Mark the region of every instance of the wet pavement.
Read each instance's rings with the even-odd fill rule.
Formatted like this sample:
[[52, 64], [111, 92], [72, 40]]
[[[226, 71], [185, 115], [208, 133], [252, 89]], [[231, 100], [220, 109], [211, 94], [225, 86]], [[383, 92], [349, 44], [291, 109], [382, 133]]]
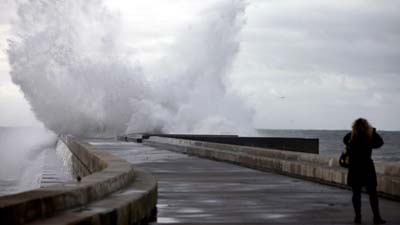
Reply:
[[[208, 160], [176, 153], [135, 143], [120, 142], [115, 140], [92, 139], [88, 141], [97, 147], [112, 153], [132, 163], [153, 173], [158, 179], [159, 192], [157, 221], [153, 224], [291, 224], [352, 224], [353, 214], [350, 191], [271, 173], [258, 171], [226, 163]], [[400, 203], [388, 200], [380, 199], [382, 215], [390, 224], [400, 224]], [[363, 224], [373, 224], [367, 195], [363, 195]]]

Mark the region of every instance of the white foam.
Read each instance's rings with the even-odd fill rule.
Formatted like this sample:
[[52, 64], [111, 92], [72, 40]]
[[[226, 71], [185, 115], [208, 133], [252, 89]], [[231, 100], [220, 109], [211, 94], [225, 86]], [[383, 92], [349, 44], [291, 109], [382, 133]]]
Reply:
[[43, 172], [44, 160], [46, 151], [54, 151], [57, 136], [47, 130], [39, 128], [0, 128], [0, 143], [1, 147], [0, 156], [0, 166], [1, 164], [0, 174], [0, 195], [20, 192], [40, 187], [40, 182]]
[[[91, 136], [112, 135], [129, 132], [204, 133], [222, 134], [230, 133], [249, 134], [254, 132], [252, 125], [253, 113], [239, 97], [227, 93], [227, 82], [230, 69], [240, 44], [238, 35], [244, 23], [243, 17], [246, 4], [240, 0], [223, 0], [215, 2], [199, 16], [204, 19], [191, 23], [191, 28], [176, 36], [159, 63], [152, 64], [152, 68], [144, 68], [140, 57], [126, 50], [120, 35], [124, 29], [119, 17], [110, 12], [100, 0], [48, 1], [19, 1], [18, 6], [18, 20], [13, 27], [14, 34], [10, 41], [8, 52], [13, 82], [20, 86], [26, 99], [29, 101], [36, 116], [47, 127], [55, 132]], [[153, 71], [149, 75], [142, 71]]]

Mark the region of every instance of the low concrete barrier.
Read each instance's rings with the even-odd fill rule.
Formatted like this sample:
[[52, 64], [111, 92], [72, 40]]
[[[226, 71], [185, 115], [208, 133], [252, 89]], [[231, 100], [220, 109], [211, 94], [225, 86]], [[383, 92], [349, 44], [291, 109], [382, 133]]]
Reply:
[[119, 140], [141, 142], [143, 139], [147, 139], [154, 136], [160, 137], [180, 139], [191, 140], [224, 144], [245, 146], [252, 147], [267, 148], [276, 149], [294, 152], [319, 154], [319, 139], [311, 138], [299, 138], [277, 137], [243, 137], [235, 135], [215, 135], [193, 134], [161, 134], [139, 133], [134, 133], [118, 137]]
[[[147, 140], [143, 140], [144, 144], [155, 146], [161, 146], [167, 149], [191, 155], [217, 160], [229, 162], [263, 171], [273, 171], [278, 173], [301, 178], [331, 185], [342, 187], [346, 187], [347, 175], [347, 170], [339, 166], [338, 157], [330, 157], [304, 153], [299, 153], [283, 151], [271, 149], [248, 147], [189, 140], [160, 137], [151, 137]], [[378, 175], [378, 190], [381, 196], [393, 199], [400, 200], [400, 163], [377, 163], [376, 167]]]
[[[153, 176], [147, 173], [134, 169], [131, 164], [111, 154], [96, 149], [91, 145], [69, 136], [65, 136], [60, 138], [62, 142], [66, 145], [71, 152], [72, 169], [75, 175], [83, 176], [81, 181], [69, 181], [60, 185], [55, 185], [41, 188], [17, 194], [0, 197], [0, 224], [25, 224], [30, 222], [40, 220], [36, 224], [79, 224], [83, 221], [87, 224], [128, 224], [137, 223], [151, 216], [152, 211], [155, 207], [157, 200], [157, 183]], [[101, 205], [107, 201], [107, 206], [103, 205], [103, 209], [92, 210], [87, 206], [92, 205]], [[79, 209], [83, 207], [88, 210], [76, 210], [76, 206]], [[64, 213], [69, 213], [68, 220]], [[68, 208], [73, 210], [68, 212]], [[117, 197], [120, 195], [124, 197]]]

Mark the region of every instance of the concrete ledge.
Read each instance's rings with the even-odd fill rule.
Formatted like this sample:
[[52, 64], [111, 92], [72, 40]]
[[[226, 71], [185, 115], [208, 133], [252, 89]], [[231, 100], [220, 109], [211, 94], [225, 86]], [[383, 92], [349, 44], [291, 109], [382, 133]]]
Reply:
[[245, 146], [249, 147], [264, 148], [269, 148], [282, 150], [287, 151], [303, 153], [310, 153], [319, 154], [319, 139], [311, 138], [268, 137], [245, 137], [234, 135], [216, 135], [194, 134], [179, 134], [139, 133], [133, 133], [131, 134], [127, 134], [123, 136], [118, 136], [119, 140], [129, 141], [140, 142], [144, 139], [148, 139], [151, 137], [161, 137], [196, 141], [216, 143], [223, 144]]
[[[107, 196], [133, 183], [137, 174], [131, 164], [111, 154], [97, 150], [91, 145], [69, 136], [65, 136], [60, 138], [73, 154], [73, 164], [82, 164], [74, 169], [77, 175], [85, 176], [81, 182], [73, 181], [67, 182], [63, 184], [45, 187], [22, 193], [0, 197], [0, 224], [24, 224], [35, 220], [48, 218], [62, 211], [76, 207], [81, 207]], [[149, 195], [152, 200], [146, 207], [155, 207], [154, 199], [156, 199], [157, 187], [154, 183], [156, 183], [152, 176], [145, 175], [155, 182], [149, 184], [150, 192], [141, 192], [143, 196]], [[138, 220], [149, 216], [148, 211], [135, 214]], [[135, 202], [135, 197], [130, 199]]]
[[135, 182], [120, 191], [114, 193], [104, 199], [99, 200], [84, 206], [65, 211], [57, 214], [50, 218], [34, 222], [30, 225], [75, 225], [82, 224], [105, 225], [118, 225], [145, 224], [150, 221], [154, 221], [156, 213], [155, 210], [155, 206], [157, 203], [157, 183], [152, 175], [144, 171], [136, 170], [136, 178]]
[[[297, 177], [322, 183], [342, 187], [346, 187], [347, 177], [347, 170], [339, 166], [337, 157], [326, 157], [313, 154], [289, 152], [271, 149], [256, 148], [197, 141], [160, 137], [151, 137], [147, 140], [144, 140], [144, 144], [156, 146], [160, 146], [167, 149], [191, 155], [217, 160], [229, 162], [264, 171], [272, 171], [283, 174]], [[376, 164], [378, 175], [378, 190], [381, 196], [393, 199], [400, 200], [400, 164], [385, 164]]]

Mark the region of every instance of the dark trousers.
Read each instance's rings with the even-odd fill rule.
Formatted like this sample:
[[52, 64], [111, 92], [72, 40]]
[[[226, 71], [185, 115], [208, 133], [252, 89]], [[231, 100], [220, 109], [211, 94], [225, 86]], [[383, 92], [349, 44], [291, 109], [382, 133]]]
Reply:
[[[375, 186], [367, 186], [366, 188], [369, 195], [369, 197], [371, 208], [375, 219], [376, 218], [380, 218], [379, 205], [377, 191]], [[361, 217], [361, 193], [362, 187], [360, 186], [353, 186], [352, 189], [353, 194], [352, 201], [356, 217]]]

